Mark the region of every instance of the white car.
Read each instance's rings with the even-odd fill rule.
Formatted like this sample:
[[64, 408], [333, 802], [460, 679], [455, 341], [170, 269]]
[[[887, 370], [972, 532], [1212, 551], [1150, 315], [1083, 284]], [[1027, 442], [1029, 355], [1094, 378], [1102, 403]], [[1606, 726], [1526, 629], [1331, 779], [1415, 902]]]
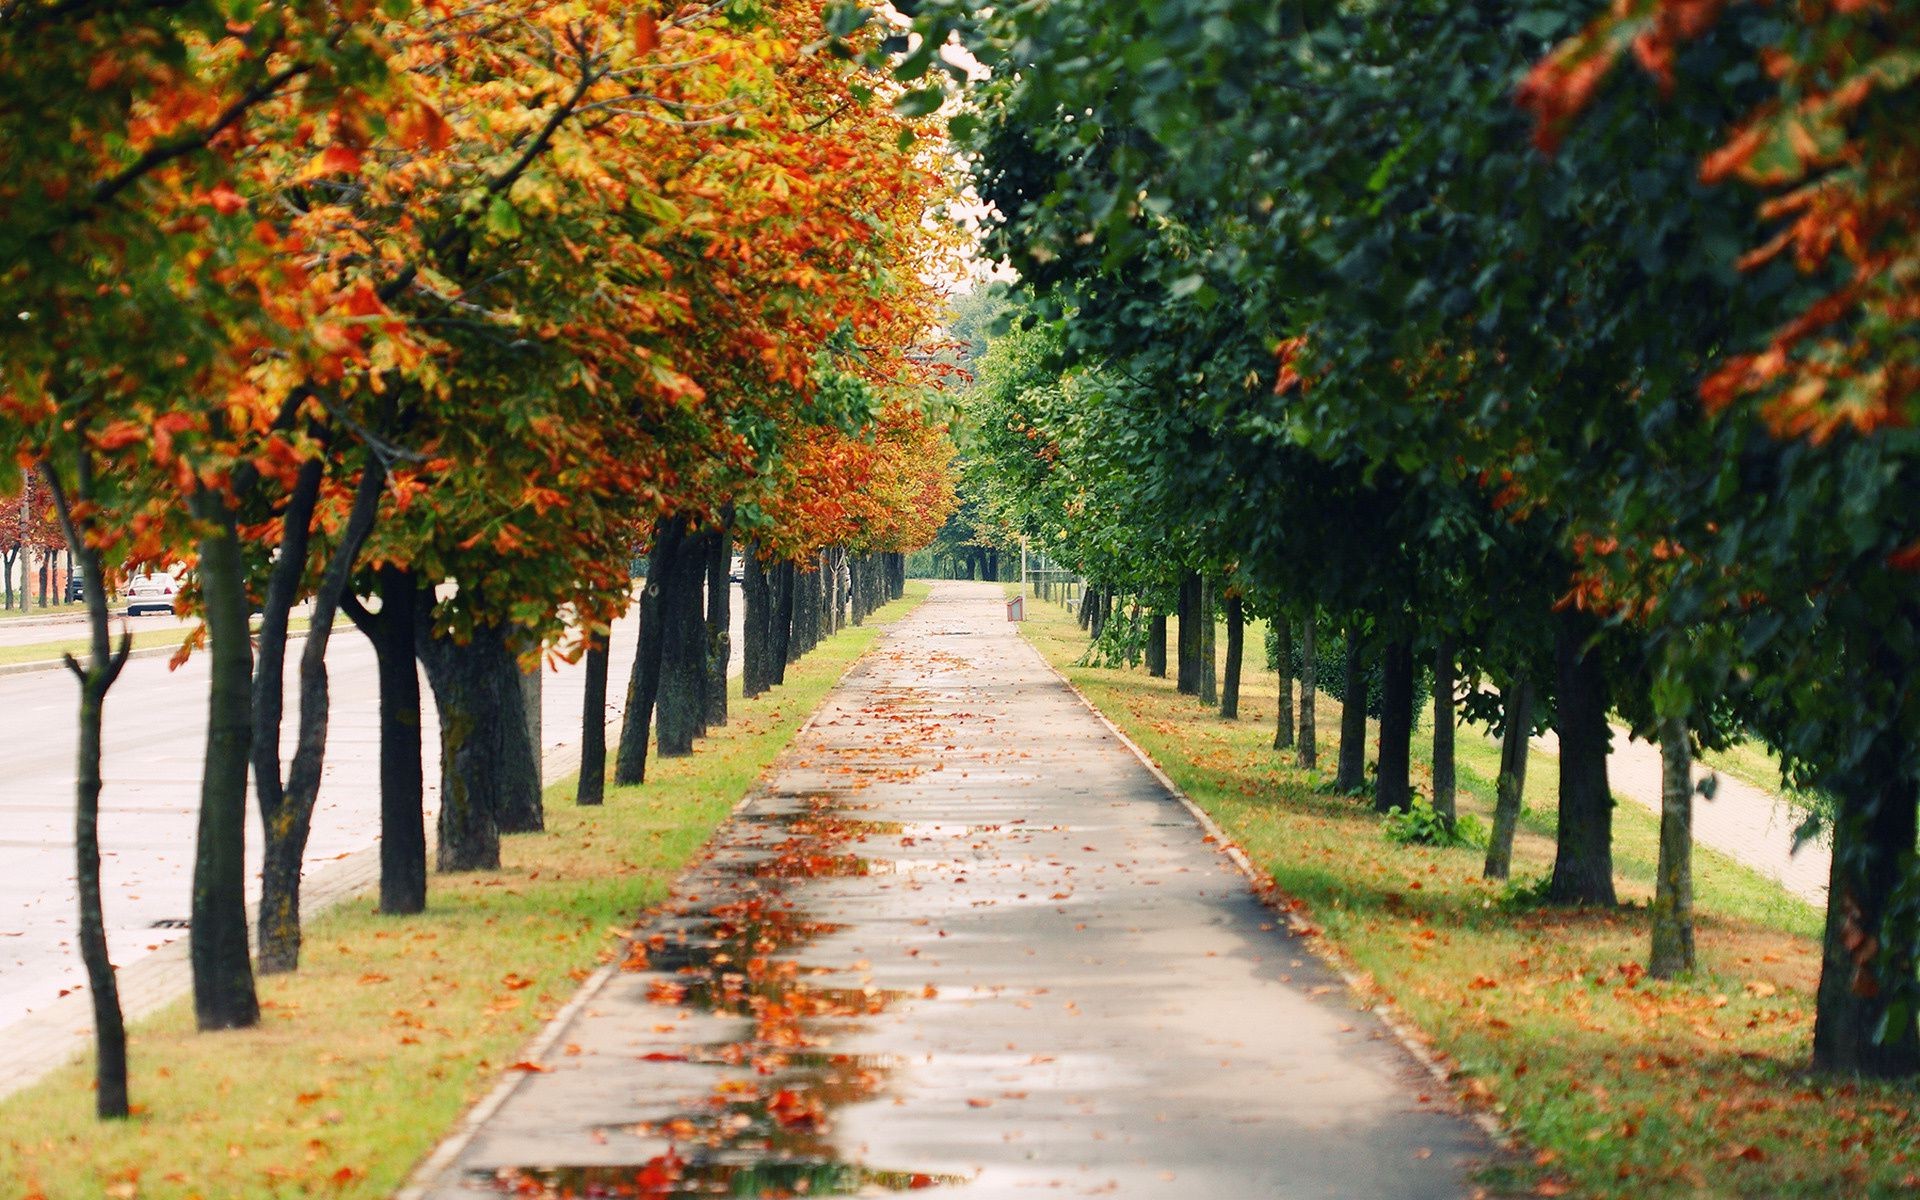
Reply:
[[179, 583], [171, 575], [156, 574], [137, 578], [129, 582], [124, 591], [127, 615], [132, 616], [147, 612], [170, 614], [174, 613], [174, 599], [179, 590]]

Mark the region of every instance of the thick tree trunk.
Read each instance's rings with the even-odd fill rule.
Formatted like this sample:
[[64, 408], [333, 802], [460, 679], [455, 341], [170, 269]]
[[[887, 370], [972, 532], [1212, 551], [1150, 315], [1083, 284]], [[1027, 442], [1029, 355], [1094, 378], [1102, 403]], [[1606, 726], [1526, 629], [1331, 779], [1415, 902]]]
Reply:
[[631, 671], [616, 758], [615, 783], [633, 786], [644, 782], [649, 742], [660, 684], [665, 645], [663, 636], [668, 592], [687, 538], [685, 518], [671, 517], [656, 522], [647, 573], [640, 599], [640, 625], [636, 657]]
[[219, 498], [202, 494], [195, 501], [196, 516], [207, 526], [199, 541], [199, 575], [211, 648], [209, 717], [200, 806], [190, 920], [190, 947], [196, 1020], [201, 1031], [250, 1027], [260, 1020], [245, 914], [245, 825], [251, 726], [252, 653], [242, 557], [234, 517]]
[[[298, 968], [302, 932], [299, 908], [302, 865], [323, 772], [330, 708], [329, 681], [325, 659], [335, 619], [361, 547], [374, 522], [385, 483], [385, 471], [371, 462], [365, 466], [348, 519], [331, 554], [314, 598], [308, 636], [303, 645], [299, 673], [299, 712], [294, 751], [283, 790], [280, 786], [277, 707], [271, 730], [256, 723], [254, 753], [256, 786], [269, 779], [272, 786], [259, 791], [264, 840], [261, 902], [258, 917], [258, 957], [261, 973], [291, 971]], [[278, 613], [279, 647], [285, 648], [285, 609]], [[280, 665], [275, 662], [269, 683], [277, 695], [280, 688]], [[305, 560], [305, 539], [301, 537], [300, 562]], [[263, 658], [270, 642], [262, 631]], [[278, 802], [269, 807], [269, 794]], [[283, 547], [283, 560], [291, 556]]]
[[787, 665], [797, 656], [794, 635], [796, 596], [796, 565], [788, 560], [781, 560], [775, 571], [771, 627], [772, 637], [769, 649], [770, 680], [773, 685], [783, 685]]
[[743, 597], [745, 610], [743, 625], [743, 694], [748, 697], [761, 696], [771, 685], [770, 671], [771, 645], [773, 638], [771, 580], [758, 555], [758, 544], [750, 541], [744, 549]]
[[374, 647], [379, 689], [381, 820], [380, 912], [393, 916], [424, 912], [428, 887], [424, 825], [424, 780], [421, 741], [420, 699], [414, 629], [420, 588], [413, 572], [388, 564], [377, 569], [381, 607], [377, 613], [367, 611], [350, 592], [342, 596], [342, 607]]
[[438, 868], [445, 872], [498, 868], [500, 834], [537, 829], [540, 809], [534, 750], [523, 705], [522, 676], [506, 631], [498, 626], [476, 626], [468, 643], [459, 644], [433, 631], [431, 611], [417, 615], [417, 648], [440, 712], [442, 754]]
[[1310, 615], [1301, 625], [1302, 667], [1300, 681], [1300, 704], [1298, 746], [1299, 763], [1303, 768], [1312, 769], [1317, 768], [1317, 727], [1316, 714], [1318, 689], [1317, 670], [1317, 632], [1314, 620]]
[[1199, 627], [1200, 676], [1198, 697], [1202, 703], [1210, 706], [1218, 703], [1218, 669], [1216, 648], [1215, 609], [1216, 592], [1212, 579], [1203, 576], [1201, 586], [1197, 616]]
[[1662, 755], [1662, 800], [1655, 896], [1651, 908], [1651, 943], [1648, 974], [1655, 979], [1670, 979], [1695, 969], [1692, 870], [1692, 757], [1686, 721], [1676, 718], [1661, 721], [1659, 732]]
[[1485, 878], [1506, 879], [1510, 875], [1513, 840], [1522, 806], [1532, 723], [1533, 687], [1527, 681], [1508, 684], [1504, 697], [1505, 718], [1499, 772], [1496, 784], [1496, 801], [1484, 870]]
[[1178, 693], [1198, 696], [1201, 686], [1201, 651], [1199, 610], [1202, 596], [1202, 581], [1198, 573], [1191, 573], [1181, 581], [1178, 596], [1176, 654], [1176, 684]]
[[1272, 626], [1274, 632], [1279, 692], [1273, 748], [1278, 751], [1295, 745], [1291, 624], [1284, 617], [1275, 616]]
[[683, 544], [681, 565], [676, 566], [673, 578], [664, 585], [663, 659], [657, 698], [656, 751], [662, 758], [690, 755], [696, 739], [702, 735], [707, 702], [707, 628], [703, 595], [709, 547], [718, 535], [705, 533], [689, 536]]
[[1411, 738], [1414, 715], [1414, 657], [1410, 641], [1397, 639], [1386, 645], [1382, 662], [1382, 708], [1380, 720], [1380, 745], [1375, 783], [1374, 808], [1382, 813], [1411, 808], [1410, 758]]
[[1154, 613], [1149, 618], [1146, 648], [1146, 662], [1150, 677], [1166, 678], [1168, 666], [1168, 619], [1165, 613]]
[[532, 753], [533, 778], [536, 795], [542, 799], [530, 818], [535, 823], [525, 828], [510, 827], [503, 822], [502, 832], [536, 832], [544, 829], [543, 793], [544, 783], [543, 747], [544, 743], [544, 660], [536, 647], [534, 664], [519, 668], [523, 716]]
[[1555, 903], [1612, 906], [1617, 903], [1612, 876], [1611, 833], [1613, 802], [1606, 773], [1610, 734], [1606, 719], [1607, 694], [1603, 669], [1597, 654], [1584, 648], [1594, 624], [1585, 615], [1570, 611], [1559, 614], [1556, 623], [1556, 720], [1559, 743], [1560, 786], [1556, 857], [1547, 897]]
[[1865, 759], [1837, 788], [1831, 875], [1813, 1044], [1813, 1066], [1819, 1071], [1887, 1078], [1910, 1076], [1920, 1071], [1920, 1040], [1910, 999], [1915, 970], [1914, 945], [1900, 944], [1887, 953], [1888, 917], [1916, 844], [1916, 784], [1907, 772], [1911, 757], [1884, 735]]
[[1229, 594], [1225, 602], [1227, 629], [1226, 656], [1220, 702], [1220, 714], [1227, 719], [1237, 719], [1244, 650], [1245, 615], [1243, 598], [1237, 592]]
[[1346, 636], [1345, 671], [1335, 789], [1342, 792], [1358, 793], [1365, 785], [1365, 754], [1367, 671], [1357, 630], [1349, 629]]
[[1450, 829], [1456, 822], [1455, 734], [1456, 724], [1454, 691], [1456, 673], [1454, 644], [1452, 638], [1442, 638], [1436, 650], [1434, 665], [1432, 767], [1433, 788], [1432, 807]]
[[576, 792], [576, 804], [582, 806], [600, 805], [604, 802], [606, 767], [606, 701], [610, 659], [611, 630], [593, 632], [584, 659], [584, 695], [582, 715], [582, 757]]
[[[86, 541], [87, 517], [75, 518], [67, 494], [50, 466], [45, 475], [70, 556], [78, 555], [83, 573], [82, 586], [87, 612], [90, 652], [85, 667], [69, 654], [65, 661], [81, 685], [76, 769], [75, 852], [79, 952], [87, 975], [95, 1028], [95, 1105], [97, 1119], [122, 1119], [130, 1115], [125, 1028], [104, 922], [100, 880], [99, 803], [103, 785], [101, 770], [104, 700], [124, 665], [132, 644], [131, 631], [124, 631], [117, 648], [113, 647], [101, 552]], [[89, 504], [93, 498], [91, 451], [79, 454], [76, 499]]]

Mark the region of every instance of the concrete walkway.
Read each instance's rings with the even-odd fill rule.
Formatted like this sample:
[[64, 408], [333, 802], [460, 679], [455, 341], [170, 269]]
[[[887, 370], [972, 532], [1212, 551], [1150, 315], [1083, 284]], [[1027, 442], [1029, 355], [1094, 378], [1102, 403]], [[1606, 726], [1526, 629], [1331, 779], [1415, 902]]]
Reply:
[[[1785, 890], [1821, 909], [1826, 906], [1831, 865], [1831, 846], [1825, 834], [1795, 850], [1793, 835], [1803, 815], [1782, 797], [1720, 772], [1712, 800], [1697, 795], [1692, 809], [1695, 843], [1716, 849], [1780, 884]], [[1609, 785], [1617, 798], [1625, 798], [1657, 814], [1661, 809], [1661, 756], [1658, 746], [1630, 738], [1625, 729], [1615, 727], [1608, 762]], [[1557, 757], [1557, 740], [1551, 732], [1532, 740], [1536, 750]], [[1693, 777], [1698, 781], [1716, 773], [1696, 764]]]
[[1246, 1200], [1256, 1197], [1461, 1197], [1475, 1194], [1471, 1170], [1494, 1151], [1475, 1123], [1449, 1108], [1432, 1076], [1271, 913], [1183, 807], [1005, 622], [999, 586], [943, 582], [858, 665], [636, 941], [630, 961], [594, 977], [513, 1075], [422, 1168], [403, 1197], [764, 1194], [868, 1195], [930, 1187], [968, 1197], [1101, 1196]]

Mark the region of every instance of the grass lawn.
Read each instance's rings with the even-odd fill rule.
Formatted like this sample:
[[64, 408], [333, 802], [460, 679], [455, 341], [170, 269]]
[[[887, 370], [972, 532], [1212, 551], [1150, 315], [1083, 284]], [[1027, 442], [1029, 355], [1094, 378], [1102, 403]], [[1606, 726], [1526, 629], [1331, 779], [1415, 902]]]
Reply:
[[24, 611], [16, 607], [0, 610], [0, 621], [19, 619], [27, 617], [37, 618], [49, 615], [71, 613], [84, 613], [85, 603], [76, 601], [72, 603], [64, 603], [41, 605], [36, 603], [31, 609]]
[[387, 1197], [470, 1104], [491, 1087], [529, 1037], [599, 963], [618, 953], [620, 935], [670, 884], [882, 627], [925, 598], [926, 584], [909, 583], [907, 597], [825, 643], [787, 672], [786, 686], [755, 700], [741, 700], [736, 679], [731, 720], [686, 758], [652, 761], [645, 786], [609, 789], [604, 808], [576, 808], [571, 778], [546, 790], [547, 832], [505, 839], [501, 871], [433, 877], [429, 913], [413, 918], [380, 917], [370, 897], [356, 899], [308, 924], [301, 972], [262, 979], [263, 1024], [255, 1030], [204, 1035], [193, 1032], [190, 1005], [183, 1000], [134, 1030], [130, 1050], [134, 1120], [104, 1126], [92, 1118], [91, 1062], [77, 1064], [0, 1103], [0, 1195], [65, 1200]]
[[[1250, 633], [1240, 721], [1228, 722], [1143, 671], [1078, 667], [1087, 639], [1063, 608], [1034, 602], [1023, 632], [1208, 812], [1321, 931], [1324, 948], [1402, 1010], [1452, 1066], [1465, 1101], [1489, 1108], [1527, 1147], [1520, 1164], [1488, 1182], [1505, 1192], [1606, 1197], [1807, 1197], [1920, 1195], [1920, 1091], [1905, 1086], [1864, 1085], [1807, 1076], [1821, 914], [1756, 873], [1704, 847], [1695, 860], [1701, 970], [1692, 980], [1658, 984], [1643, 977], [1658, 830], [1654, 815], [1629, 802], [1615, 808], [1615, 863], [1625, 908], [1609, 911], [1543, 909], [1510, 902], [1505, 886], [1480, 879], [1481, 851], [1393, 845], [1366, 802], [1327, 793], [1340, 714], [1336, 697], [1318, 697], [1322, 772], [1305, 772], [1270, 745], [1278, 690]], [[1556, 760], [1536, 755], [1528, 770], [1527, 811], [1515, 847], [1515, 881], [1546, 874], [1552, 859]], [[1490, 819], [1499, 747], [1471, 729], [1461, 730], [1458, 756], [1461, 810]]]

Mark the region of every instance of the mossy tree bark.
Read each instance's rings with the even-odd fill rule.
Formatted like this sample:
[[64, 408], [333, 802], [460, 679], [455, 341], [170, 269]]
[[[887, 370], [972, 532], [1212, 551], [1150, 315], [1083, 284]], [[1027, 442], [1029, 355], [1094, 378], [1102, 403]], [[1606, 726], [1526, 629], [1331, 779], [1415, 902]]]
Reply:
[[1651, 907], [1651, 943], [1648, 974], [1656, 979], [1670, 979], [1695, 969], [1692, 869], [1692, 757], [1687, 725], [1681, 718], [1662, 720], [1658, 731], [1662, 755], [1662, 799], [1655, 895]]
[[1522, 805], [1532, 724], [1533, 687], [1523, 680], [1508, 684], [1504, 698], [1505, 718], [1493, 821], [1483, 872], [1488, 879], [1507, 879], [1510, 873], [1513, 842]]
[[199, 577], [211, 650], [209, 716], [192, 889], [190, 948], [196, 1021], [202, 1031], [257, 1025], [259, 1016], [245, 910], [245, 831], [248, 770], [252, 736], [251, 705], [252, 654], [244, 566], [234, 513], [219, 496], [200, 492], [192, 503], [203, 530], [199, 540]]
[[1217, 595], [1212, 579], [1202, 576], [1197, 613], [1200, 669], [1198, 697], [1204, 705], [1218, 704], [1218, 674], [1215, 620], [1215, 604]]

